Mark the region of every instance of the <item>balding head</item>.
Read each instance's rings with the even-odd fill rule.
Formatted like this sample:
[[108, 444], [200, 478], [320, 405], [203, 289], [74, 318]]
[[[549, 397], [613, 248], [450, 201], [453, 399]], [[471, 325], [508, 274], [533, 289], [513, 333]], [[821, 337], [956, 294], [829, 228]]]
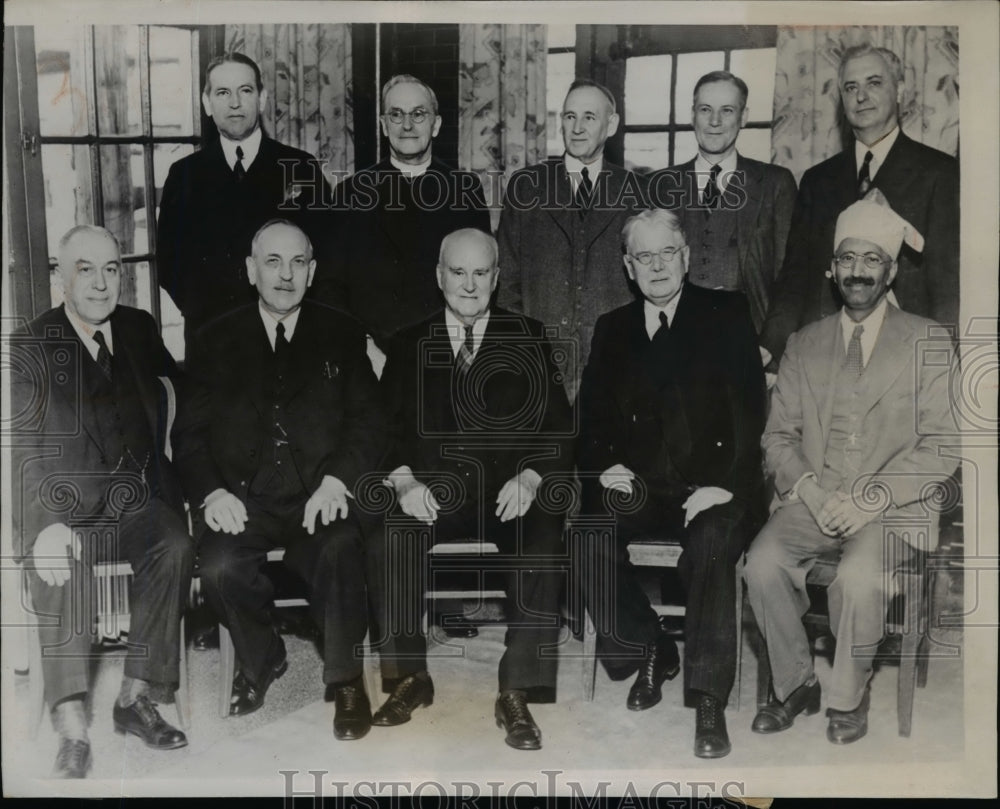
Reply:
[[58, 270], [63, 289], [65, 305], [68, 311], [86, 324], [96, 326], [106, 321], [115, 309], [119, 298], [122, 267], [119, 246], [115, 237], [104, 228], [92, 225], [81, 225], [71, 229], [60, 239], [59, 248]]

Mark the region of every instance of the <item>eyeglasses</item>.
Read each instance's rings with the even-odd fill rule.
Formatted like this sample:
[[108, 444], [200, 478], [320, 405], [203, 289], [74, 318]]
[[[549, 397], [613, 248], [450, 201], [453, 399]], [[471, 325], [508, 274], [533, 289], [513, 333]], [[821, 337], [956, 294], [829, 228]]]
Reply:
[[875, 270], [879, 268], [886, 262], [882, 257], [875, 253], [871, 252], [859, 255], [852, 252], [848, 252], [833, 256], [834, 260], [839, 268], [843, 270], [853, 270], [859, 257], [862, 259], [865, 267], [870, 270]]
[[405, 112], [398, 108], [392, 108], [386, 115], [390, 122], [396, 125], [402, 124], [407, 117], [414, 124], [420, 125], [427, 119], [430, 114], [427, 109], [421, 108], [414, 109], [410, 112]]
[[677, 255], [683, 248], [671, 247], [667, 247], [655, 253], [647, 251], [635, 254], [629, 254], [634, 259], [644, 266], [648, 266], [652, 263], [654, 256], [659, 256], [663, 263], [667, 264], [673, 261]]

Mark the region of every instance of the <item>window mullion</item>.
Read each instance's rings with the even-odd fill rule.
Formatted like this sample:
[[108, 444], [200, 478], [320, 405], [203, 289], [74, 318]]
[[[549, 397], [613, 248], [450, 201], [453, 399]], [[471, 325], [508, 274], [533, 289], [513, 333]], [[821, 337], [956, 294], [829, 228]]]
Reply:
[[94, 134], [96, 141], [89, 146], [92, 189], [92, 199], [94, 224], [104, 227], [104, 204], [102, 180], [102, 170], [100, 156], [100, 131], [97, 107], [99, 102], [95, 55], [96, 41], [95, 26], [88, 26], [89, 36], [85, 37], [85, 56], [87, 81], [90, 85], [88, 97], [92, 100], [88, 104], [88, 131]]
[[[143, 138], [152, 138], [149, 34], [149, 25], [139, 26], [139, 58], [141, 123]], [[144, 203], [147, 227], [148, 253], [153, 256], [156, 254], [155, 179], [153, 161], [153, 145], [148, 141], [142, 145], [144, 173]], [[159, 328], [161, 320], [158, 280], [155, 258], [148, 262], [150, 291], [150, 310]]]

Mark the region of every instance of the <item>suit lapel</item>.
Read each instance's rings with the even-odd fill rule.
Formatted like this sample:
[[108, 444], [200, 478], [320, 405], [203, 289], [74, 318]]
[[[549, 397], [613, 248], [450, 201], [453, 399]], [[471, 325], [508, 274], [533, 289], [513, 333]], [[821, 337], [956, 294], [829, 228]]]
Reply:
[[920, 177], [920, 172], [914, 170], [916, 163], [909, 154], [911, 142], [901, 131], [888, 153], [884, 162], [876, 174], [872, 183], [874, 187], [892, 189], [893, 199], [905, 199], [908, 193], [909, 184]]
[[605, 162], [604, 167], [599, 176], [598, 183], [595, 187], [590, 209], [584, 219], [586, 230], [586, 242], [588, 246], [601, 236], [616, 219], [621, 210], [615, 203], [622, 190], [625, 175], [615, 167], [611, 167]]
[[[546, 175], [544, 187], [540, 189], [542, 207], [562, 231], [568, 240], [572, 240], [572, 218], [579, 214], [567, 205], [555, 204], [559, 200], [573, 201], [572, 185], [563, 159], [545, 164]], [[554, 195], [554, 199], [546, 199], [545, 195], [551, 191]]]
[[[829, 434], [834, 404], [834, 382], [837, 375], [838, 361], [842, 355], [842, 334], [839, 315], [828, 317], [822, 328], [813, 333], [813, 346], [803, 348], [800, 360], [803, 364], [806, 378], [813, 395], [813, 400], [817, 406], [822, 436], [825, 443]], [[819, 358], [820, 362], [811, 362], [813, 357]]]
[[85, 384], [83, 374], [83, 364], [92, 361], [87, 348], [80, 339], [76, 331], [71, 324], [64, 306], [58, 310], [57, 321], [65, 337], [74, 341], [78, 345], [79, 369], [76, 375], [65, 375], [65, 384], [59, 384], [59, 375], [55, 375], [54, 389], [58, 391], [69, 411], [78, 413], [80, 426], [101, 452], [104, 450], [92, 396], [87, 396], [87, 406], [81, 406], [81, 392]]
[[910, 331], [897, 309], [889, 303], [881, 328], [864, 373], [868, 378], [868, 391], [866, 408], [870, 410], [884, 395], [902, 373], [911, 366], [907, 349], [907, 341]]
[[127, 334], [123, 328], [119, 318], [113, 316], [111, 320], [112, 336], [115, 352], [119, 352], [126, 362], [119, 364], [129, 368], [137, 390], [148, 421], [153, 439], [159, 450], [158, 408], [159, 398], [156, 391], [150, 388], [150, 372], [143, 361], [151, 359], [137, 357], [135, 336]]
[[309, 380], [309, 374], [310, 368], [315, 367], [312, 361], [313, 353], [321, 350], [321, 344], [319, 340], [314, 334], [317, 325], [313, 317], [314, 313], [309, 307], [303, 306], [300, 311], [299, 318], [289, 346], [289, 358], [286, 374], [287, 379], [285, 401], [289, 401], [297, 395]]
[[755, 236], [757, 223], [763, 196], [762, 173], [759, 166], [738, 155], [737, 160], [737, 170], [742, 173], [746, 198], [745, 203], [737, 210], [737, 242], [739, 254], [739, 266], [741, 273], [748, 264], [748, 253]]

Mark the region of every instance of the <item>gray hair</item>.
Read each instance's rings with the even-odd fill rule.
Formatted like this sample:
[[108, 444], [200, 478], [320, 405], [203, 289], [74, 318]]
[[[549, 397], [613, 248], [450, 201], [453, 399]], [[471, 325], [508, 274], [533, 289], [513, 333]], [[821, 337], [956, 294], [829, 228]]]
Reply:
[[499, 254], [497, 241], [493, 236], [482, 231], [476, 228], [462, 228], [446, 235], [442, 241], [439, 252], [438, 267], [445, 266], [444, 258], [447, 248], [454, 242], [462, 238], [469, 237], [476, 237], [490, 246], [491, 254], [491, 267], [496, 268], [498, 264]]
[[838, 70], [838, 86], [842, 84], [845, 67], [849, 61], [870, 54], [876, 54], [884, 60], [896, 85], [904, 84], [904, 69], [901, 61], [895, 53], [887, 48], [874, 46], [870, 43], [864, 43], [847, 48], [842, 55]]
[[295, 229], [301, 234], [306, 243], [307, 256], [311, 259], [313, 256], [313, 246], [309, 237], [304, 230], [293, 222], [283, 218], [275, 218], [268, 221], [257, 230], [253, 237], [251, 244], [251, 255], [257, 251], [261, 239], [265, 231], [275, 226], [282, 225]]
[[622, 243], [627, 253], [630, 248], [630, 240], [635, 227], [641, 224], [646, 224], [664, 227], [673, 232], [680, 234], [682, 241], [686, 246], [686, 238], [678, 216], [672, 212], [664, 209], [653, 208], [642, 211], [628, 218], [625, 223], [622, 230]]
[[115, 235], [103, 227], [91, 224], [81, 224], [75, 226], [65, 233], [60, 239], [58, 243], [58, 250], [61, 252], [73, 238], [82, 233], [87, 233], [104, 236], [113, 242], [119, 254], [121, 253], [120, 243]]
[[423, 81], [413, 75], [407, 74], [398, 74], [390, 78], [383, 86], [380, 99], [382, 114], [386, 114], [386, 99], [390, 90], [396, 86], [402, 84], [416, 84], [423, 88], [430, 98], [433, 113], [436, 117], [439, 113], [438, 100], [433, 89]]

